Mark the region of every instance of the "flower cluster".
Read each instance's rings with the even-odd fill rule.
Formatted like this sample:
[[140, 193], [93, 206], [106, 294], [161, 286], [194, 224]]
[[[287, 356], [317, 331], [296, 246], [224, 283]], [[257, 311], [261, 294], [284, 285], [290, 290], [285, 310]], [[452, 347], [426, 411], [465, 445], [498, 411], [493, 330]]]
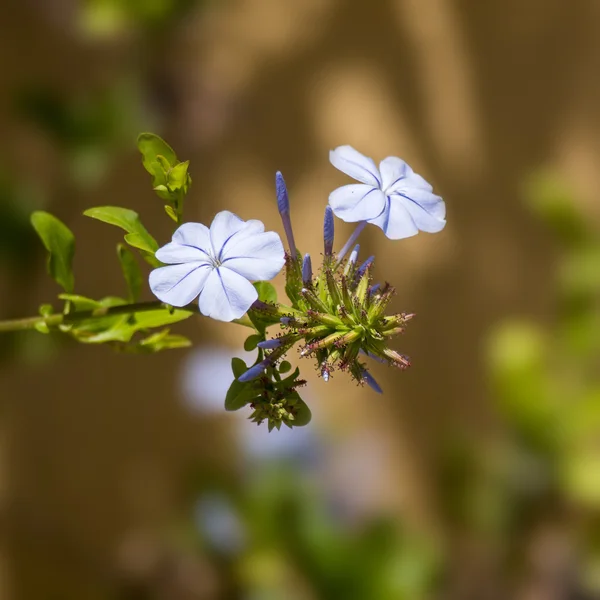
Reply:
[[[301, 357], [313, 358], [323, 379], [328, 381], [336, 369], [348, 373], [358, 383], [368, 385], [379, 393], [381, 389], [368, 370], [363, 358], [370, 357], [403, 370], [410, 365], [408, 358], [389, 347], [390, 338], [401, 333], [413, 315], [404, 313], [387, 315], [386, 310], [395, 292], [393, 286], [374, 284], [372, 277], [374, 256], [359, 262], [359, 246], [355, 244], [360, 233], [368, 223], [376, 225], [391, 239], [402, 239], [422, 231], [434, 233], [445, 227], [445, 205], [429, 184], [398, 157], [388, 157], [378, 165], [349, 146], [342, 146], [330, 152], [330, 161], [337, 168], [361, 183], [341, 187], [332, 192], [325, 212], [323, 262], [314, 273], [311, 257], [298, 252], [293, 234], [287, 186], [280, 172], [276, 176], [277, 202], [289, 248], [287, 254], [277, 233], [265, 231], [261, 221], [244, 221], [227, 210], [217, 214], [209, 228], [199, 223], [187, 223], [176, 229], [171, 242], [156, 251], [156, 258], [166, 265], [155, 269], [150, 276], [150, 288], [159, 299], [172, 306], [184, 307], [198, 297], [201, 314], [223, 321], [240, 320], [246, 313], [255, 330], [246, 343], [246, 349], [258, 349], [256, 363], [248, 368], [240, 359], [234, 359], [232, 366], [236, 378], [227, 395], [226, 408], [233, 411], [249, 404], [252, 409], [251, 419], [259, 423], [266, 420], [270, 429], [286, 424], [291, 427], [306, 424], [311, 414], [296, 390], [306, 383], [296, 370], [288, 375], [292, 365], [284, 357], [294, 346], [298, 346]], [[345, 221], [359, 224], [337, 255], [333, 253], [334, 233], [334, 215]], [[287, 304], [278, 302], [272, 287], [264, 282], [276, 276], [285, 264]], [[277, 333], [268, 339], [267, 328], [277, 326]]]

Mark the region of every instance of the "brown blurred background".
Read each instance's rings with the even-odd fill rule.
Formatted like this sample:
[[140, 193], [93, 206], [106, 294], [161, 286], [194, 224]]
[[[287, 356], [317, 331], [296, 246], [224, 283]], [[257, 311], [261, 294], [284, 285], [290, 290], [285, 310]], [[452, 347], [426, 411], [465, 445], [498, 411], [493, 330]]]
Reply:
[[[27, 214], [36, 207], [54, 212], [77, 236], [77, 292], [92, 297], [123, 292], [114, 250], [120, 233], [81, 215], [88, 206], [112, 204], [136, 209], [161, 244], [170, 237], [170, 226], [152, 192], [134, 144], [139, 130], [163, 134], [182, 159], [190, 159], [193, 184], [185, 219], [208, 223], [218, 210], [228, 209], [280, 231], [274, 195], [274, 172], [281, 169], [289, 186], [296, 240], [301, 249], [318, 255], [323, 211], [330, 191], [348, 181], [328, 163], [328, 149], [346, 143], [379, 161], [390, 154], [406, 159], [446, 199], [448, 227], [441, 233], [392, 242], [372, 227], [361, 238], [364, 255], [376, 254], [376, 276], [398, 287], [394, 308], [418, 313], [398, 347], [413, 359], [407, 373], [373, 367], [386, 393], [381, 397], [338, 376], [327, 385], [309, 369], [308, 399], [315, 415], [310, 434], [293, 430], [272, 450], [266, 434], [252, 442], [259, 458], [247, 462], [246, 430], [256, 426], [205, 404], [203, 389], [217, 370], [185, 383], [207, 355], [184, 349], [151, 356], [128, 356], [31, 334], [5, 338], [0, 367], [0, 598], [22, 600], [132, 598], [363, 598], [551, 599], [599, 598], [598, 502], [579, 503], [558, 484], [543, 489], [524, 510], [502, 483], [473, 475], [469, 467], [483, 456], [513, 456], [504, 443], [516, 428], [498, 406], [487, 350], [498, 326], [516, 316], [552, 332], [559, 318], [556, 271], [564, 248], [527, 201], [528, 182], [542, 169], [564, 183], [575, 208], [592, 227], [600, 219], [600, 4], [594, 0], [301, 0], [146, 0], [5, 0], [0, 18], [2, 233], [0, 273], [0, 317], [36, 315], [38, 305], [55, 297], [56, 287], [46, 274], [41, 244], [28, 233]], [[195, 499], [214, 489], [243, 505], [249, 483], [294, 445], [295, 434], [315, 450], [308, 477], [290, 466], [286, 472], [335, 502], [345, 531], [354, 533], [380, 517], [424, 541], [433, 557], [418, 587], [342, 596], [335, 586], [319, 586], [297, 558], [268, 568], [254, 556], [251, 532], [244, 550], [223, 557], [204, 541], [192, 516]], [[180, 326], [208, 355], [223, 352], [225, 368], [244, 340], [242, 328], [198, 318]], [[523, 519], [472, 524], [474, 499], [479, 492], [492, 498], [482, 511], [522, 511]], [[352, 228], [336, 220], [336, 247], [340, 247]], [[468, 498], [459, 518], [453, 510], [455, 497]], [[597, 482], [599, 462], [583, 470]], [[288, 544], [282, 515], [279, 548]], [[556, 455], [543, 455], [553, 473]], [[391, 571], [404, 573], [402, 559]], [[592, 350], [584, 359], [598, 365]]]

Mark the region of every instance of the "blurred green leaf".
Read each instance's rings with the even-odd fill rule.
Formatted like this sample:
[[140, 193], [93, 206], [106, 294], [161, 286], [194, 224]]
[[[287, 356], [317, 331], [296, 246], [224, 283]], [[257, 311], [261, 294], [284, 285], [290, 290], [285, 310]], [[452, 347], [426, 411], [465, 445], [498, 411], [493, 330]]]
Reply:
[[244, 373], [249, 369], [246, 364], [241, 358], [234, 357], [231, 364], [234, 377], [237, 379]]
[[175, 211], [171, 205], [165, 205], [164, 208], [166, 213], [173, 221], [177, 223], [178, 219], [177, 215]]
[[253, 284], [256, 289], [258, 293], [258, 299], [264, 302], [273, 303], [277, 303], [277, 294], [275, 289], [273, 285], [266, 281], [260, 281]]
[[257, 348], [258, 343], [263, 340], [263, 336], [255, 334], [253, 334], [246, 339], [244, 343], [244, 350], [249, 352]]
[[294, 427], [299, 426], [305, 426], [309, 424], [312, 418], [312, 414], [308, 406], [300, 397], [295, 391], [290, 396], [290, 398], [296, 398], [296, 402], [295, 406], [296, 412], [293, 423], [292, 424]]
[[49, 253], [48, 264], [48, 271], [52, 278], [67, 292], [72, 292], [74, 288], [74, 276], [72, 270], [72, 265], [75, 249], [75, 238], [69, 228], [58, 219], [49, 213], [42, 211], [37, 211], [32, 214], [31, 219], [32, 224], [43, 243]]
[[525, 188], [525, 197], [528, 204], [536, 214], [542, 218], [564, 242], [571, 244], [579, 244], [589, 238], [590, 231], [584, 214], [578, 209], [571, 188], [559, 177], [555, 173], [548, 171], [541, 171], [531, 178]]
[[122, 244], [117, 244], [117, 252], [119, 260], [128, 290], [128, 299], [132, 302], [136, 302], [140, 296], [143, 280], [141, 271], [133, 253], [129, 248]]

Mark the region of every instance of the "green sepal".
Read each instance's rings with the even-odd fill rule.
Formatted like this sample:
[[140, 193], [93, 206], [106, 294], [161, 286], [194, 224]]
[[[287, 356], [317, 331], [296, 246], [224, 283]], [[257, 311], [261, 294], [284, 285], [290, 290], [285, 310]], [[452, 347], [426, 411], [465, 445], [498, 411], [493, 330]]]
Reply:
[[122, 244], [117, 244], [117, 253], [128, 291], [128, 299], [132, 302], [136, 302], [140, 295], [143, 283], [142, 273], [133, 253], [128, 247]]
[[72, 265], [75, 249], [75, 239], [73, 234], [67, 226], [56, 217], [45, 211], [35, 211], [31, 216], [31, 223], [49, 253], [47, 267], [49, 275], [67, 292], [72, 292], [74, 288], [74, 277], [72, 269]]

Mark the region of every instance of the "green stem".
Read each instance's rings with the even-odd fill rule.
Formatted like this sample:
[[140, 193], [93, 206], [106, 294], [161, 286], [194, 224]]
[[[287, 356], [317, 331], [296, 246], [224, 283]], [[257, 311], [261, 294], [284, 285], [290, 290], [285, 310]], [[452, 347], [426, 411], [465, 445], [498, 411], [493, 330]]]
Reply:
[[[71, 324], [90, 319], [127, 314], [131, 314], [165, 309], [169, 310], [170, 306], [159, 301], [133, 303], [109, 307], [102, 307], [92, 310], [78, 311], [67, 314], [55, 314], [0, 321], [0, 332], [7, 332], [34, 329], [40, 324], [45, 324], [49, 327], [56, 327], [62, 324]], [[249, 318], [245, 316], [232, 322], [254, 328]], [[192, 304], [177, 309], [195, 313], [199, 313], [197, 304]]]

